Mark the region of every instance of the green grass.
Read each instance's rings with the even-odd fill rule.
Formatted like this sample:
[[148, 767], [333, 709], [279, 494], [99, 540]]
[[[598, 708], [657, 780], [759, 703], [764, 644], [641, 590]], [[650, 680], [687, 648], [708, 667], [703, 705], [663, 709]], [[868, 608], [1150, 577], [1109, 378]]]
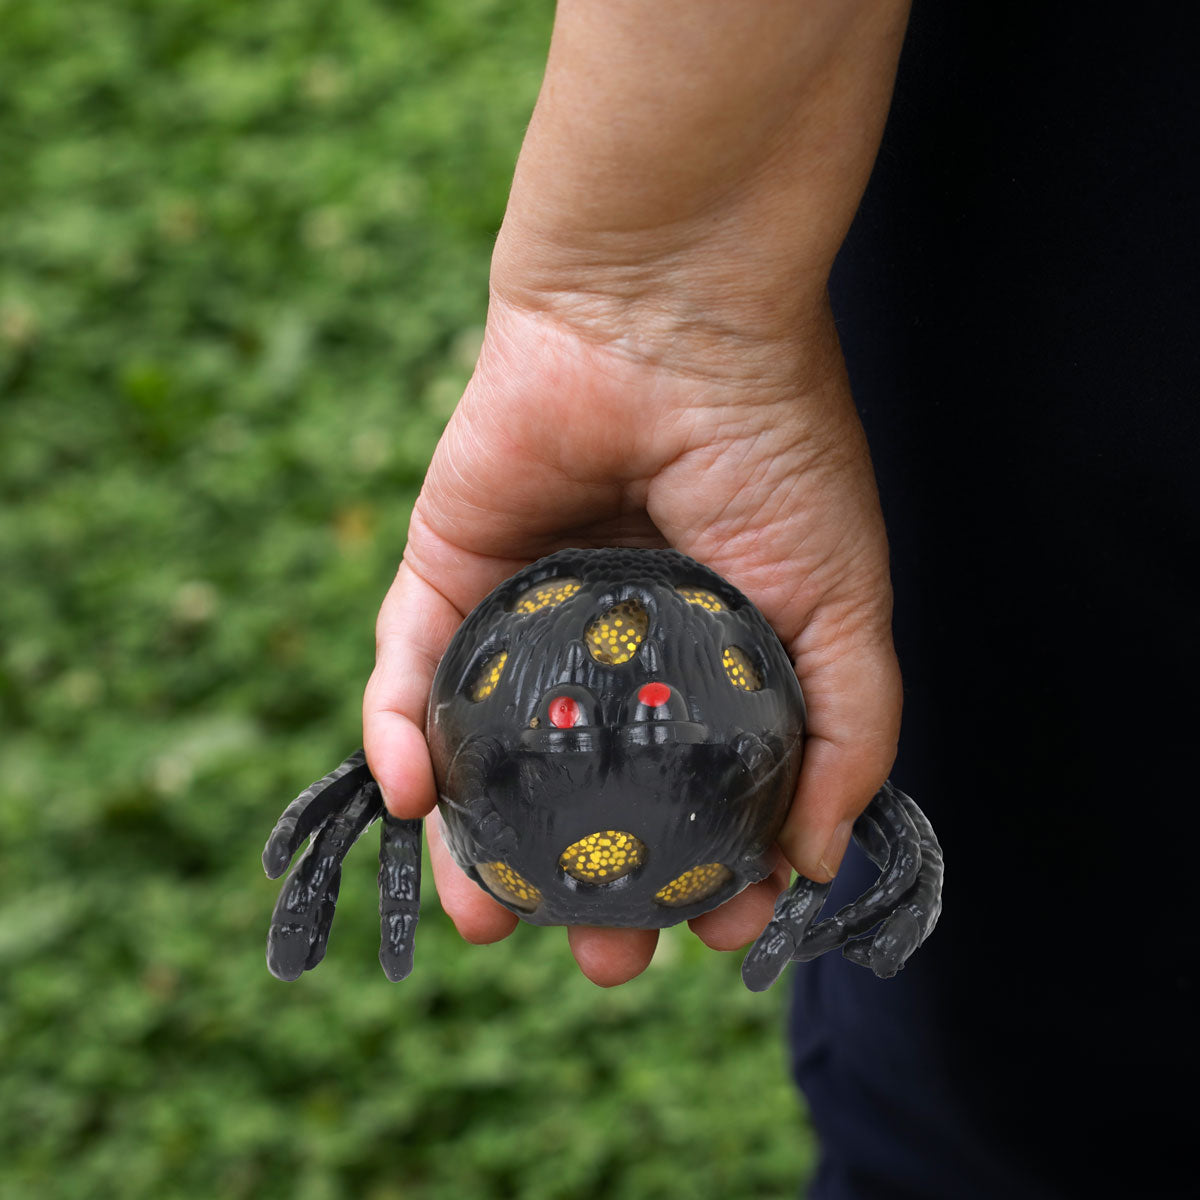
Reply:
[[537, 89], [552, 12], [546, 0], [309, 4], [288, 0], [109, 0], [64, 4], [0, 1], [0, 835], [0, 1197], [169, 1198], [689, 1197], [791, 1197], [812, 1165], [813, 1141], [785, 1072], [781, 988], [757, 997], [741, 988], [737, 963], [672, 930], [643, 978], [607, 993], [577, 973], [560, 931], [525, 927], [494, 948], [462, 944], [427, 889], [413, 977], [390, 986], [378, 968], [374, 853], [362, 847], [350, 858], [327, 962], [292, 986], [267, 975], [262, 945], [277, 886], [263, 878], [257, 855], [280, 807], [357, 743], [361, 688], [372, 664], [374, 615], [401, 551], [410, 508], [436, 438], [470, 371], [485, 311], [487, 263], [519, 141]]

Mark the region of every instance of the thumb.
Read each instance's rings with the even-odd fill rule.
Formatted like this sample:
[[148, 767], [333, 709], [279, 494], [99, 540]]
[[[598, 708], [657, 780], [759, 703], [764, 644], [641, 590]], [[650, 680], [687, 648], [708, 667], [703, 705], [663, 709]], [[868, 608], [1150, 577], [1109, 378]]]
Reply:
[[376, 665], [365, 690], [363, 709], [364, 746], [371, 771], [380, 785], [388, 811], [397, 817], [410, 819], [424, 816], [436, 803], [436, 789], [424, 729], [426, 708], [438, 661], [462, 619], [454, 605], [402, 560], [378, 617]]
[[851, 837], [853, 823], [887, 778], [895, 758], [903, 696], [899, 669], [889, 631], [873, 635], [844, 635], [838, 622], [835, 636], [823, 641], [819, 621], [815, 619], [801, 636], [802, 649], [796, 657], [797, 671], [808, 707], [809, 727], [796, 797], [778, 841], [795, 870], [819, 883], [834, 878]]

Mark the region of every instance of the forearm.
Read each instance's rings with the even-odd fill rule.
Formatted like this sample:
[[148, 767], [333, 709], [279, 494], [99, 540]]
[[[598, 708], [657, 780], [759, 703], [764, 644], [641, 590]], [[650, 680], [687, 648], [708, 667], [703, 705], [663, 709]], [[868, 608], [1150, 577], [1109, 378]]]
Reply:
[[862, 193], [882, 133], [907, 12], [907, 0], [560, 0], [543, 88], [520, 157], [493, 268], [493, 287], [508, 301], [553, 312], [564, 297], [587, 292], [591, 308], [659, 306], [665, 293], [686, 295], [689, 310], [721, 313], [744, 337], [767, 338], [792, 327], [822, 302], [827, 274]]

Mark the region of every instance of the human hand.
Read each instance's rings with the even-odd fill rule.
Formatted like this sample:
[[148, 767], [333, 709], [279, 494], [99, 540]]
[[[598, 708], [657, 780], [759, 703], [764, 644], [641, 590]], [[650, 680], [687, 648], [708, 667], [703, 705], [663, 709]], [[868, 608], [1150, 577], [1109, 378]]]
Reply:
[[[558, 5], [545, 81], [521, 153], [492, 267], [492, 298], [480, 363], [435, 453], [413, 515], [403, 561], [379, 616], [377, 664], [363, 702], [367, 758], [393, 815], [411, 818], [429, 813], [437, 799], [422, 721], [437, 662], [463, 616], [498, 583], [532, 560], [565, 546], [673, 546], [724, 575], [761, 608], [792, 656], [808, 705], [808, 739], [796, 800], [779, 839], [781, 858], [775, 874], [690, 924], [710, 946], [732, 950], [762, 930], [791, 865], [819, 882], [837, 870], [855, 818], [883, 782], [894, 757], [901, 690], [892, 644], [886, 542], [872, 473], [825, 298], [825, 280], [866, 181], [883, 126], [908, 0], [807, 0], [802, 6], [759, 0], [745, 8], [707, 0], [564, 0]], [[467, 939], [486, 942], [507, 935], [518, 920], [459, 872], [440, 841], [436, 814], [428, 824], [434, 874], [443, 905]], [[607, 985], [633, 977], [650, 961], [657, 935], [652, 931], [569, 929], [571, 947], [588, 978]]]
[[[894, 755], [900, 704], [899, 676], [891, 644], [886, 544], [865, 443], [850, 399], [831, 323], [820, 305], [789, 337], [747, 341], [724, 330], [680, 329], [638, 313], [639, 338], [623, 327], [628, 309], [589, 297], [556, 298], [553, 312], [523, 306], [496, 290], [478, 367], [438, 446], [412, 517], [404, 558], [378, 619], [378, 659], [364, 701], [364, 740], [371, 767], [393, 815], [413, 818], [431, 812], [437, 799], [422, 725], [436, 663], [464, 615], [495, 586], [529, 561], [566, 546], [674, 546], [724, 575], [758, 605], [788, 648], [807, 700], [809, 727], [799, 791], [782, 833], [776, 872], [690, 925], [714, 949], [735, 949], [761, 932], [793, 867], [814, 879], [829, 879], [840, 864], [853, 820], [886, 778]], [[434, 812], [426, 826], [440, 901], [466, 939], [488, 943], [510, 934], [518, 920], [466, 877], [449, 856]], [[658, 931], [574, 927], [567, 934], [582, 971], [597, 983], [611, 986], [638, 974], [652, 957]]]

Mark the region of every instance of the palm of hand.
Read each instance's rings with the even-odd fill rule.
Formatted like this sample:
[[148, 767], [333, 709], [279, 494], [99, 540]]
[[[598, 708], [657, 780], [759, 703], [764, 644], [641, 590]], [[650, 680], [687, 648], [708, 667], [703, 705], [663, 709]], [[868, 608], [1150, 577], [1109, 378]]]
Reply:
[[[364, 738], [370, 764], [393, 814], [414, 818], [431, 810], [437, 800], [422, 731], [426, 700], [438, 658], [464, 615], [493, 587], [530, 561], [563, 546], [673, 546], [710, 566], [746, 592], [775, 626], [796, 664], [809, 707], [810, 735], [798, 798], [780, 841], [785, 854], [773, 876], [691, 923], [694, 931], [715, 949], [739, 948], [761, 932], [792, 866], [817, 879], [833, 874], [849, 836], [850, 823], [882, 783], [891, 764], [899, 718], [899, 680], [890, 641], [886, 545], [865, 446], [833, 351], [814, 364], [780, 346], [757, 356], [713, 338], [681, 364], [677, 345], [664, 341], [662, 353], [578, 333], [556, 320], [494, 304], [479, 366], [436, 451], [412, 518], [404, 559], [379, 616], [377, 665], [364, 700]], [[464, 877], [442, 846], [435, 814], [427, 824], [435, 879], [443, 906], [469, 941], [492, 941], [509, 934], [518, 920]], [[583, 971], [600, 984], [619, 983], [642, 970], [653, 954], [657, 931], [572, 928], [569, 941]]]

